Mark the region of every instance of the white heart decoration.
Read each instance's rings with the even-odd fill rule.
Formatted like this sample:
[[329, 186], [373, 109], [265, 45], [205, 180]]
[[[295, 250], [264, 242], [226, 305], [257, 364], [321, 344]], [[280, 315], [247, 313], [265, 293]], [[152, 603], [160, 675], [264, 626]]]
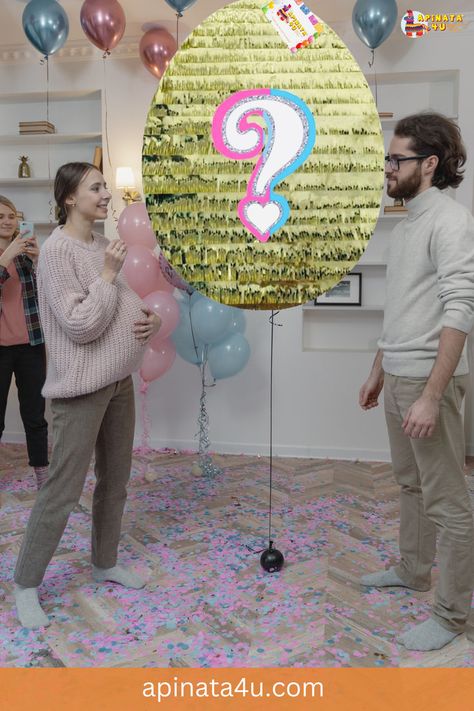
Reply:
[[282, 212], [281, 205], [277, 202], [269, 202], [266, 204], [262, 204], [258, 202], [249, 202], [245, 207], [245, 215], [248, 221], [263, 235], [267, 232], [277, 223], [281, 216]]

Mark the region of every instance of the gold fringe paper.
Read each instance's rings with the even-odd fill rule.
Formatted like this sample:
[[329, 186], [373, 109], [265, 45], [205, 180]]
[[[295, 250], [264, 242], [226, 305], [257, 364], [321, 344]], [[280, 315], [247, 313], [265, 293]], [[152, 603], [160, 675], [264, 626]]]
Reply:
[[[312, 45], [292, 55], [262, 13], [260, 1], [242, 0], [217, 11], [192, 32], [172, 61], [151, 104], [144, 133], [143, 150], [143, 181], [147, 207], [157, 240], [172, 267], [195, 288], [217, 301], [246, 308], [272, 309], [303, 303], [329, 290], [358, 262], [373, 232], [379, 211], [383, 184], [383, 141], [378, 113], [365, 77], [342, 40], [323, 22], [323, 32]], [[255, 162], [230, 160], [215, 151], [211, 136], [212, 117], [218, 105], [235, 91], [262, 87], [291, 91], [305, 101], [315, 117], [317, 134], [313, 152], [293, 174], [276, 186], [276, 191], [286, 197], [292, 210], [287, 223], [264, 243], [260, 243], [244, 228], [237, 215], [237, 204], [243, 196]]]

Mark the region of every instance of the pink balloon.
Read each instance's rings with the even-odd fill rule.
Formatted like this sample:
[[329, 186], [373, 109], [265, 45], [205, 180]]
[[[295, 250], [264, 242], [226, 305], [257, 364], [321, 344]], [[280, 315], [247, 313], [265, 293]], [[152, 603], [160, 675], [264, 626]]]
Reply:
[[165, 339], [155, 346], [148, 345], [145, 351], [141, 367], [139, 372], [142, 378], [145, 382], [150, 382], [159, 378], [171, 368], [176, 356], [176, 349], [172, 341]]
[[155, 235], [144, 203], [138, 202], [131, 204], [124, 208], [119, 218], [117, 228], [121, 239], [129, 246], [141, 245], [153, 250], [157, 244]]
[[88, 39], [97, 47], [106, 52], [110, 52], [119, 42], [124, 34], [126, 23], [125, 13], [117, 0], [85, 0], [81, 8], [80, 17], [81, 26]]
[[123, 269], [126, 280], [129, 286], [142, 298], [148, 294], [155, 291], [160, 272], [158, 262], [151, 251], [147, 248], [139, 245], [129, 247]]
[[164, 340], [172, 333], [178, 324], [180, 317], [180, 311], [179, 306], [176, 300], [171, 294], [161, 291], [154, 291], [143, 298], [143, 301], [150, 307], [152, 311], [160, 317], [161, 321], [161, 326], [158, 332], [149, 343], [152, 345]]
[[139, 48], [140, 57], [144, 65], [156, 78], [161, 79], [177, 49], [176, 41], [168, 31], [163, 28], [156, 27], [149, 30], [144, 34], [140, 41]]

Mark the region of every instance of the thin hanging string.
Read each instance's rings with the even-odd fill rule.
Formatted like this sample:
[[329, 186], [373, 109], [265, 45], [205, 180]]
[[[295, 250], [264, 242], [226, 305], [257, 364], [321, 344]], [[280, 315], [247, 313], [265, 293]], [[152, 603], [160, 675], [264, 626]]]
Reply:
[[272, 466], [273, 462], [273, 374], [274, 352], [274, 326], [276, 325], [280, 326], [283, 324], [275, 324], [274, 320], [280, 311], [272, 311], [269, 321], [271, 325], [271, 337], [270, 360], [270, 416], [269, 439], [269, 447], [270, 451], [269, 462], [269, 548], [272, 547], [272, 496], [273, 474], [273, 470]]
[[[113, 178], [113, 168], [111, 160], [111, 154], [109, 145], [108, 126], [108, 107], [107, 88], [106, 65], [106, 60], [110, 53], [108, 50], [103, 55], [103, 77], [104, 95], [105, 117], [105, 132], [106, 146], [107, 158], [111, 173], [111, 181]], [[118, 218], [114, 205], [113, 194], [110, 202], [112, 214], [112, 218], [117, 226]]]
[[371, 58], [368, 63], [369, 68], [373, 68], [374, 74], [375, 97], [375, 100], [376, 106], [378, 109], [378, 91], [377, 74], [375, 66], [375, 51], [373, 48], [371, 51]]
[[199, 361], [200, 359], [199, 353], [195, 336], [193, 326], [191, 314], [191, 296], [189, 296], [188, 301], [188, 309], [190, 326], [192, 339], [193, 341], [193, 345], [195, 352], [197, 360]]
[[151, 420], [148, 409], [148, 400], [147, 396], [150, 383], [144, 380], [139, 373], [139, 379], [140, 385], [139, 389], [141, 400], [141, 415], [142, 427], [141, 444], [137, 451], [137, 453], [143, 457], [143, 461], [140, 471], [141, 476], [147, 481], [153, 481], [158, 477], [155, 471], [149, 471], [149, 461], [147, 457], [152, 450], [150, 447], [150, 442]]
[[178, 12], [176, 14], [176, 44], [179, 49], [179, 19], [183, 16], [182, 13]]
[[[49, 198], [48, 205], [49, 203], [49, 222], [52, 223], [54, 215], [53, 198], [53, 189], [51, 183], [51, 167], [50, 144], [51, 139], [49, 133], [47, 136], [47, 157]], [[45, 58], [46, 70], [46, 119], [49, 124], [50, 117], [50, 87], [49, 62], [49, 58], [46, 54]]]
[[106, 65], [107, 53], [104, 53], [103, 58], [103, 76], [104, 94], [105, 116], [105, 129], [106, 147], [108, 163], [110, 168], [112, 169], [112, 165], [111, 161], [109, 144], [108, 129], [108, 109], [107, 88], [106, 69]]

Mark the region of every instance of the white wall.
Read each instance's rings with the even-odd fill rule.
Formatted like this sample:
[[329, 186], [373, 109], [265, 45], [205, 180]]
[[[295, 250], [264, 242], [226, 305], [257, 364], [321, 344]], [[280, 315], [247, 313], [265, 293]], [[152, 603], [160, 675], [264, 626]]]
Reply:
[[[274, 435], [275, 453], [283, 455], [378, 459], [388, 459], [388, 444], [381, 408], [364, 413], [357, 406], [358, 389], [368, 373], [373, 356], [368, 353], [352, 353], [302, 352], [302, 313], [299, 307], [281, 313], [275, 320], [284, 327], [275, 329], [274, 416]], [[208, 407], [210, 418], [210, 434], [213, 450], [267, 454], [269, 425], [269, 363], [270, 329], [267, 312], [247, 312], [247, 334], [252, 350], [251, 361], [242, 373], [208, 390]], [[474, 98], [472, 88], [472, 33], [467, 31], [437, 35], [433, 32], [425, 39], [410, 41], [396, 28], [392, 36], [376, 53], [376, 69], [380, 72], [460, 69], [459, 120], [468, 149], [474, 150]], [[109, 137], [113, 165], [130, 165], [140, 174], [142, 133], [148, 108], [157, 84], [136, 58], [114, 59], [113, 55], [107, 60]], [[148, 404], [152, 422], [151, 442], [154, 447], [193, 448], [199, 404], [200, 380], [198, 369], [177, 358], [171, 371], [149, 387]], [[52, 90], [90, 88], [102, 88], [102, 63], [99, 52], [96, 60], [51, 61], [51, 86]], [[0, 92], [37, 90], [43, 83], [44, 70], [36, 63], [9, 65], [0, 80]], [[365, 70], [370, 51], [356, 39], [349, 19], [334, 26]], [[4, 441], [22, 440], [22, 428], [14, 392], [9, 403]], [[458, 199], [472, 209], [474, 160], [470, 159], [465, 180], [458, 192]], [[137, 438], [140, 434], [140, 400], [137, 396]], [[468, 422], [470, 448], [474, 453], [474, 434]], [[111, 185], [112, 176], [105, 161], [105, 172]], [[120, 207], [120, 197], [115, 195], [115, 205]]]

